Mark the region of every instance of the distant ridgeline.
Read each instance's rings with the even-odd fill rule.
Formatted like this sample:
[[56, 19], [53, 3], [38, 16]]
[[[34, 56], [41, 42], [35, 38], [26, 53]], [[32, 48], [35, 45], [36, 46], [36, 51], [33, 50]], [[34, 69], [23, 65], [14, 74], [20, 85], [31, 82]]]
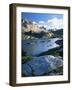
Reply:
[[31, 22], [33, 21], [22, 20], [21, 23], [22, 34], [22, 38], [23, 40], [28, 39], [36, 39], [41, 38], [45, 39], [52, 38], [58, 38], [56, 37], [61, 38], [63, 37], [63, 29], [52, 29], [48, 30], [47, 28], [43, 26], [40, 26], [36, 23]]

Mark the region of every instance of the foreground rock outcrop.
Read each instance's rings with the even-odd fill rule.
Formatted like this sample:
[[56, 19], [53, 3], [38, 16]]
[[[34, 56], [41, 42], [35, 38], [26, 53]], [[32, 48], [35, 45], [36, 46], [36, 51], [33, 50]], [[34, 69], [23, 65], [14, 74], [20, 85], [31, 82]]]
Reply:
[[27, 62], [22, 64], [22, 76], [36, 76], [49, 75], [62, 75], [63, 73], [62, 68], [63, 70], [62, 66], [63, 68], [63, 62], [62, 57], [58, 56], [59, 57], [55, 57], [51, 55], [46, 55], [48, 56], [33, 57], [33, 59], [29, 61], [27, 61]]

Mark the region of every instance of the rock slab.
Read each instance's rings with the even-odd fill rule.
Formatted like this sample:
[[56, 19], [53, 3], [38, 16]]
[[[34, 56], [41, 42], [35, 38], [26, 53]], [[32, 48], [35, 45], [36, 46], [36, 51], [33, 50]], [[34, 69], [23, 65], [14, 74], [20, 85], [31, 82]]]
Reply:
[[58, 68], [59, 67], [63, 66], [63, 61], [61, 57], [60, 56], [56, 57], [55, 57], [51, 55], [48, 55], [46, 56], [34, 57], [33, 59], [23, 64], [22, 65], [22, 73], [26, 76], [37, 76], [46, 75], [47, 73], [47, 76], [49, 72], [53, 71], [53, 70]]

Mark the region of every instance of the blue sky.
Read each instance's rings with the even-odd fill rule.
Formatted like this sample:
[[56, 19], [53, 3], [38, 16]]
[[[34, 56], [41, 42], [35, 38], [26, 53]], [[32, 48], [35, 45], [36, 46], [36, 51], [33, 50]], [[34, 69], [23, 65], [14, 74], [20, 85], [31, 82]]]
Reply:
[[63, 15], [61, 14], [54, 14], [42, 13], [34, 13], [22, 12], [21, 16], [23, 20], [24, 19], [29, 20], [37, 22], [41, 21], [45, 21], [49, 20], [53, 18], [63, 19]]
[[29, 21], [33, 21], [31, 22], [36, 23], [40, 26], [43, 26], [47, 28], [48, 29], [56, 29], [54, 28], [58, 29], [62, 29], [63, 27], [63, 14], [56, 14], [48, 13], [50, 14], [46, 13], [34, 13], [22, 12], [21, 15], [21, 19], [28, 20]]

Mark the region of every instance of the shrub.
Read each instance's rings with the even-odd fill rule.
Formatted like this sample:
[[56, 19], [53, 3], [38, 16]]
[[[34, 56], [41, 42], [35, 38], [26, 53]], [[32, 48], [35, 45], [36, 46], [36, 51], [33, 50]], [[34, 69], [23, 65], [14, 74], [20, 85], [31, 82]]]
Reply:
[[24, 63], [33, 59], [32, 56], [22, 56], [22, 63]]

